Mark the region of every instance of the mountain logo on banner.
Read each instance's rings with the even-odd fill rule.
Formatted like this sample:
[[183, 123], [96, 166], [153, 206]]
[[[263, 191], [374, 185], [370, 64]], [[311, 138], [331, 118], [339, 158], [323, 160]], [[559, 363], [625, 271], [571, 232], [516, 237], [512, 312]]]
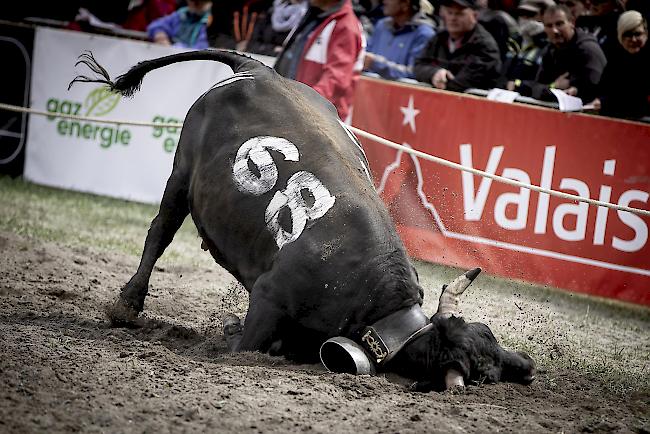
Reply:
[[[433, 204], [429, 200], [424, 190], [424, 181], [420, 161], [415, 155], [407, 154], [407, 163], [411, 161], [412, 171], [402, 166], [402, 158], [406, 152], [402, 150], [398, 150], [395, 157], [394, 161], [387, 165], [384, 170], [377, 188], [378, 193], [386, 203], [397, 220], [409, 226], [424, 227], [434, 230], [442, 231], [444, 227], [441, 219]], [[407, 107], [399, 107], [403, 117], [401, 126], [408, 126], [413, 133], [417, 132], [416, 117], [421, 111], [415, 108], [413, 95], [409, 95]], [[414, 190], [417, 194], [417, 199], [406, 192]], [[435, 226], [431, 226], [431, 216], [435, 220]], [[408, 143], [404, 142], [403, 146], [413, 149]], [[394, 186], [400, 186], [396, 190]], [[387, 185], [392, 187], [387, 189]]]
[[[552, 230], [553, 236], [563, 241], [580, 241], [591, 240], [594, 246], [606, 245], [608, 241], [606, 235], [608, 220], [607, 212], [599, 208], [595, 219], [588, 219], [589, 210], [586, 204], [563, 203], [550, 210], [548, 195], [541, 194], [535, 209], [530, 206], [530, 191], [522, 188], [515, 192], [509, 191], [497, 193], [492, 211], [494, 220], [487, 220], [486, 206], [492, 180], [488, 178], [478, 178], [478, 186], [475, 185], [475, 175], [465, 172], [459, 172], [462, 198], [461, 206], [451, 211], [444, 197], [448, 187], [441, 188], [442, 196], [435, 199], [430, 195], [432, 187], [424, 183], [430, 181], [431, 172], [422, 167], [419, 158], [402, 150], [397, 150], [393, 160], [384, 160], [384, 168], [378, 167], [380, 175], [376, 189], [399, 225], [416, 229], [434, 229], [447, 238], [481, 244], [508, 250], [641, 275], [650, 276], [650, 270], [640, 267], [624, 265], [605, 260], [566, 253], [559, 250], [537, 247], [519, 239], [511, 241], [502, 240], [492, 236], [464, 233], [463, 224], [453, 220], [455, 216], [461, 215], [464, 222], [477, 221], [495, 225], [512, 233], [526, 229], [529, 222], [534, 218], [533, 234], [543, 234]], [[609, 237], [613, 250], [632, 253], [642, 250], [648, 242], [648, 226], [641, 217], [619, 211], [616, 215], [629, 231], [626, 237], [614, 234]], [[407, 104], [401, 103], [399, 107], [402, 117], [401, 126], [396, 122], [392, 133], [402, 136], [417, 132], [416, 118], [421, 111], [415, 107], [414, 95], [409, 95]], [[541, 187], [550, 188], [556, 160], [556, 146], [546, 146], [542, 163]], [[572, 189], [584, 197], [590, 197], [587, 185], [584, 181], [566, 176], [558, 182], [561, 189]], [[618, 200], [618, 205], [629, 206], [632, 201], [648, 202], [648, 191], [629, 189], [623, 192]], [[504, 153], [505, 146], [493, 146], [484, 171], [495, 175]], [[532, 176], [523, 169], [506, 167], [502, 171], [502, 176], [529, 184]], [[464, 143], [459, 146], [461, 164], [467, 167], [474, 167], [472, 156], [472, 144]], [[601, 173], [606, 176], [614, 176], [616, 159], [606, 159]], [[600, 188], [599, 199], [609, 202], [612, 186], [603, 184]], [[404, 147], [412, 149], [409, 143], [401, 142]], [[458, 200], [454, 199], [454, 208], [459, 205]], [[593, 224], [589, 230], [587, 224]]]

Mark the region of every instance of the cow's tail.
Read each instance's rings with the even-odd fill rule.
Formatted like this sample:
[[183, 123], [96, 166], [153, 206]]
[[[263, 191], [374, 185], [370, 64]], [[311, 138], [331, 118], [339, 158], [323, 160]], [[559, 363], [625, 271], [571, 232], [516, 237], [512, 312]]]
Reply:
[[80, 55], [75, 66], [82, 64], [87, 66], [95, 75], [94, 77], [79, 75], [70, 82], [68, 90], [77, 82], [89, 82], [106, 84], [111, 90], [124, 96], [129, 97], [139, 90], [144, 76], [151, 71], [175, 63], [196, 60], [205, 60], [216, 61], [226, 64], [232, 68], [234, 72], [249, 71], [259, 68], [267, 68], [262, 63], [249, 57], [231, 51], [210, 49], [206, 50], [185, 52], [140, 62], [134, 66], [126, 73], [118, 77], [115, 81], [111, 80], [107, 71], [96, 60], [90, 51]]

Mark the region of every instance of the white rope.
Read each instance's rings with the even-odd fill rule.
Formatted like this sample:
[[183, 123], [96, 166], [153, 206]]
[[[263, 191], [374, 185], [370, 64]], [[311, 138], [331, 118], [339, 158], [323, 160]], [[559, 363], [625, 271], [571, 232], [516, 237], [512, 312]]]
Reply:
[[[534, 185], [524, 183], [462, 165], [409, 148], [355, 127], [349, 126], [352, 131], [361, 136], [387, 146], [444, 166], [482, 176], [506, 184], [527, 189], [565, 199], [582, 202], [592, 205], [605, 207], [616, 210], [629, 212], [645, 216], [650, 216], [650, 211], [601, 201], [544, 188]], [[112, 124], [165, 128], [176, 128], [181, 127], [183, 123], [159, 123], [104, 119], [95, 117], [88, 117], [50, 112], [0, 103], [0, 109], [11, 111], [41, 115], [45, 116]]]
[[552, 190], [529, 184], [524, 183], [469, 167], [427, 154], [391, 141], [360, 129], [350, 126], [349, 128], [359, 135], [385, 145], [436, 163], [444, 166], [472, 173], [481, 176], [489, 178], [499, 182], [551, 195], [556, 197], [583, 202], [593, 205], [606, 207], [622, 211], [630, 212], [642, 215], [650, 216], [650, 211], [634, 208], [619, 205]]
[[159, 123], [135, 121], [117, 120], [106, 119], [97, 117], [91, 117], [74, 115], [59, 113], [55, 113], [29, 108], [0, 103], [0, 108], [5, 110], [40, 115], [55, 118], [61, 118], [110, 124], [150, 127], [169, 128], [178, 128], [182, 127], [182, 123]]

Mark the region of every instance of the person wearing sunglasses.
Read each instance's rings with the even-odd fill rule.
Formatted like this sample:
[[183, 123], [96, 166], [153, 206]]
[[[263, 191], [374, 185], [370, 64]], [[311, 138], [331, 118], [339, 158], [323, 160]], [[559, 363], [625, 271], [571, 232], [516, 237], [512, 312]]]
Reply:
[[621, 15], [617, 23], [618, 49], [612, 53], [612, 57], [605, 68], [600, 85], [600, 97], [593, 102], [595, 108], [600, 108], [600, 115], [632, 119], [637, 119], [650, 116], [650, 47], [647, 43], [648, 39], [648, 23], [638, 11], [627, 11]]

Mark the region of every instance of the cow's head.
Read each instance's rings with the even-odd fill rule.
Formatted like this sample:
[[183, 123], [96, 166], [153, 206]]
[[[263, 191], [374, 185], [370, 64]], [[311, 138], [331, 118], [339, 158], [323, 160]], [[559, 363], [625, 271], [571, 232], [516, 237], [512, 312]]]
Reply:
[[479, 383], [493, 383], [505, 381], [528, 384], [534, 380], [535, 365], [532, 359], [524, 353], [507, 351], [500, 346], [488, 326], [481, 323], [467, 323], [462, 318], [454, 316], [447, 318], [436, 315], [431, 318], [432, 328], [409, 344], [390, 362], [392, 370], [416, 380], [415, 389], [420, 391], [441, 390], [455, 386], [462, 386], [469, 381]]
[[467, 323], [458, 314], [459, 297], [479, 273], [481, 269], [474, 269], [460, 276], [449, 285], [444, 285], [439, 301], [438, 311], [431, 319], [432, 328], [408, 344], [391, 362], [391, 369], [416, 379], [415, 389], [423, 391], [444, 389], [455, 386], [464, 386], [466, 381], [494, 383], [504, 381], [528, 384], [534, 380], [535, 370], [535, 362], [524, 352], [512, 352], [502, 348], [487, 325], [480, 323]]
[[[421, 333], [416, 333], [417, 337], [409, 341], [383, 368], [416, 380], [415, 389], [420, 391], [441, 390], [455, 386], [464, 386], [467, 381], [493, 383], [501, 381], [517, 382], [527, 384], [533, 381], [535, 372], [535, 362], [525, 353], [507, 351], [500, 346], [488, 326], [480, 323], [467, 323], [458, 314], [459, 297], [479, 273], [481, 269], [474, 269], [460, 276], [450, 284], [444, 286], [439, 302], [438, 311], [430, 320], [430, 325], [423, 327]], [[364, 373], [371, 373], [375, 370], [362, 347], [346, 338], [334, 338], [324, 344], [327, 349], [327, 361], [323, 356], [323, 347], [320, 356], [327, 367], [337, 372]]]

